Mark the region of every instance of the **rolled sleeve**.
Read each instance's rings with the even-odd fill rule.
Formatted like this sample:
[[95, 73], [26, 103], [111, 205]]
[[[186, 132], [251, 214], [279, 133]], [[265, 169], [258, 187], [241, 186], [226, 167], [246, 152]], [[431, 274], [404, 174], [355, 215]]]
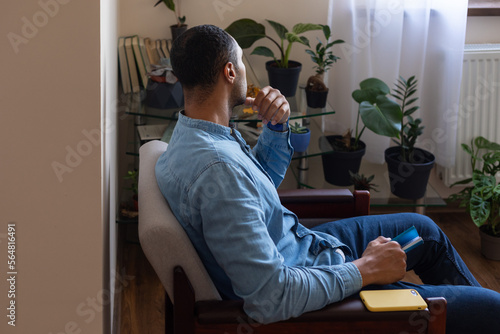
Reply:
[[281, 183], [284, 178], [294, 152], [289, 139], [290, 135], [290, 131], [280, 132], [272, 130], [265, 126], [256, 145], [252, 151], [253, 155], [271, 177], [276, 187], [277, 188]]

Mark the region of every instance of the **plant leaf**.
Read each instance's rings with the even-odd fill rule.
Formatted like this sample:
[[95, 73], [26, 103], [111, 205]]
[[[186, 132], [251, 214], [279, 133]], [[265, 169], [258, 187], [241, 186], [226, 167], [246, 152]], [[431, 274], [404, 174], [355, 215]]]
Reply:
[[292, 28], [292, 32], [298, 35], [308, 31], [317, 30], [321, 30], [323, 29], [322, 25], [317, 24], [313, 24], [307, 23], [306, 24], [302, 23], [298, 23]]
[[368, 78], [370, 79], [363, 80], [360, 84], [360, 89], [354, 91], [352, 94], [353, 99], [357, 102], [360, 103], [364, 101], [368, 101], [372, 104], [376, 103], [377, 96], [384, 95], [388, 94], [390, 90], [388, 86], [382, 81], [378, 79], [374, 78]]
[[322, 29], [326, 40], [327, 42], [331, 35], [331, 30], [329, 26], [328, 25], [324, 25], [323, 24]]
[[259, 55], [263, 56], [270, 57], [274, 58], [274, 54], [272, 50], [267, 47], [263, 46], [259, 46], [254, 49], [251, 54], [255, 55]]
[[456, 185], [460, 185], [469, 184], [471, 181], [472, 183], [472, 178], [469, 178], [459, 181], [456, 182], [451, 185], [450, 184], [450, 188]]
[[471, 155], [473, 154], [472, 151], [471, 147], [469, 145], [462, 143], [461, 146], [463, 150], [467, 153]]
[[485, 201], [478, 194], [472, 193], [470, 200], [470, 215], [474, 223], [479, 227], [483, 225], [488, 220], [491, 210], [491, 204], [489, 201]]
[[376, 104], [372, 104], [366, 101], [361, 102], [360, 107], [360, 114], [365, 126], [375, 133], [380, 135], [399, 138], [399, 133], [401, 129], [401, 120], [403, 116], [399, 105], [382, 94], [376, 98]]
[[494, 142], [492, 142], [485, 138], [481, 136], [479, 136], [475, 138], [474, 142], [477, 148], [480, 149], [484, 149], [488, 150], [499, 151], [500, 149], [500, 144], [498, 144]]
[[255, 21], [251, 19], [244, 18], [234, 22], [229, 26], [225, 29], [237, 42], [242, 49], [248, 48], [252, 46], [254, 42], [265, 37], [266, 37], [265, 29], [264, 25], [260, 24]]
[[306, 37], [302, 36], [299, 36], [293, 33], [288, 32], [287, 34], [286, 32], [286, 39], [291, 43], [297, 42], [305, 45], [309, 47], [309, 41]]
[[279, 23], [271, 20], [267, 20], [266, 18], [266, 20], [273, 28], [281, 40], [283, 40], [286, 38], [286, 34], [288, 31], [288, 29], [286, 27]]

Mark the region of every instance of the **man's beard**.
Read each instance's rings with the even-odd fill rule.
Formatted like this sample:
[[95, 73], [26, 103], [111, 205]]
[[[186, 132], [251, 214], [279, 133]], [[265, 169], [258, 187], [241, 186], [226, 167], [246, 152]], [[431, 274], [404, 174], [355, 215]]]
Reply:
[[244, 104], [246, 99], [246, 90], [247, 92], [246, 78], [240, 76], [236, 83], [235, 84], [231, 93], [229, 104], [230, 110], [231, 110], [236, 106]]

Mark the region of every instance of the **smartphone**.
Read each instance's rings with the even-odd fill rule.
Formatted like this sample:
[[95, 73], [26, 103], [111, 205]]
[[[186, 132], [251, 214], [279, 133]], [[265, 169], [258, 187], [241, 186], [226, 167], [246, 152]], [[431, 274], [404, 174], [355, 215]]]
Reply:
[[392, 290], [364, 290], [360, 292], [360, 296], [367, 309], [373, 312], [396, 311], [400, 311], [423, 310], [427, 308], [427, 304], [417, 291], [413, 289], [394, 289]]

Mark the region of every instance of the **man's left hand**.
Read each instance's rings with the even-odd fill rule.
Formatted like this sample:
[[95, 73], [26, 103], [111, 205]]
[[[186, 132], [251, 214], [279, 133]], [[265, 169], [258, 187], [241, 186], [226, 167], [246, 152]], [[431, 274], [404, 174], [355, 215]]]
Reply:
[[273, 125], [280, 123], [286, 123], [290, 115], [290, 107], [288, 102], [284, 96], [280, 92], [280, 91], [269, 86], [266, 86], [260, 90], [255, 98], [246, 97], [245, 106], [251, 106], [253, 110], [258, 110], [258, 118], [262, 120], [265, 125], [269, 122]]

